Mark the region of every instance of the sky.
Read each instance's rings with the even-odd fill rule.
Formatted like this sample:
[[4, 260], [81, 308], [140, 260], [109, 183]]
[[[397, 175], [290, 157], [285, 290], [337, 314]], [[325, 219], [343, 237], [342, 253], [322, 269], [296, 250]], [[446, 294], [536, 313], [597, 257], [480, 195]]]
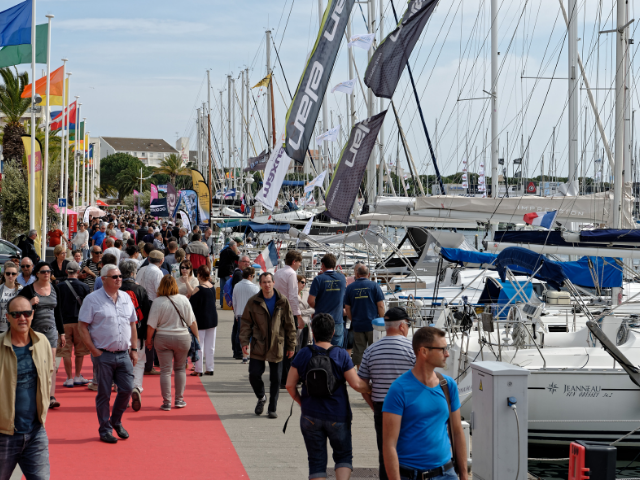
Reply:
[[[318, 0], [235, 0], [131, 1], [37, 0], [37, 23], [45, 23], [47, 13], [55, 14], [52, 30], [52, 71], [66, 56], [71, 77], [71, 96], [78, 94], [91, 136], [163, 138], [175, 146], [177, 137], [190, 136], [193, 149], [196, 143], [195, 109], [207, 100], [206, 71], [210, 68], [212, 125], [215, 145], [221, 133], [219, 93], [223, 89], [223, 111], [227, 112], [227, 74], [237, 78], [242, 69], [249, 68], [251, 86], [265, 76], [265, 29], [271, 28], [279, 63], [273, 50], [276, 124], [280, 134], [290, 99], [288, 89], [294, 92], [318, 30]], [[566, 174], [567, 140], [566, 128], [567, 70], [566, 29], [556, 0], [498, 1], [500, 66], [498, 89], [501, 158], [529, 158], [530, 175], [539, 175], [544, 154], [547, 175], [553, 150], [558, 175]], [[488, 161], [489, 103], [483, 90], [489, 90], [489, 0], [463, 0], [438, 4], [410, 58], [426, 123], [442, 174], [459, 172], [466, 158], [470, 171], [478, 171], [480, 164]], [[592, 86], [597, 88], [600, 113], [613, 145], [612, 97], [607, 88], [612, 87], [613, 35], [597, 35], [597, 31], [611, 27], [615, 1], [588, 0], [579, 2], [579, 44]], [[393, 97], [419, 173], [433, 173], [432, 161], [406, 70]], [[580, 90], [580, 155], [587, 173], [603, 147], [594, 130], [594, 117], [587, 104], [585, 91]], [[334, 161], [349, 133], [345, 93], [327, 93], [331, 124], [318, 130], [341, 124], [343, 137], [328, 148]], [[256, 107], [252, 108], [250, 156], [266, 146], [259, 119], [266, 116], [265, 96], [253, 89]], [[381, 140], [386, 161], [395, 162], [399, 135], [392, 114], [388, 114]], [[346, 43], [344, 39], [329, 85], [348, 79]], [[354, 5], [351, 17], [353, 34], [366, 33], [366, 6]], [[395, 28], [389, 0], [383, 0], [384, 34]], [[358, 72], [362, 78], [367, 64], [367, 51], [353, 49]], [[366, 118], [365, 98], [356, 86], [357, 120]], [[240, 113], [237, 109], [236, 149], [240, 144]], [[395, 0], [395, 6], [400, 15], [405, 3]], [[640, 103], [634, 87], [631, 105]], [[19, 3], [13, 0], [0, 3], [7, 8]], [[536, 76], [557, 78], [553, 80], [522, 78]], [[636, 1], [629, 1], [632, 19]], [[400, 165], [408, 169], [401, 151]], [[44, 67], [38, 64], [38, 77]], [[640, 22], [633, 23], [633, 34]]]

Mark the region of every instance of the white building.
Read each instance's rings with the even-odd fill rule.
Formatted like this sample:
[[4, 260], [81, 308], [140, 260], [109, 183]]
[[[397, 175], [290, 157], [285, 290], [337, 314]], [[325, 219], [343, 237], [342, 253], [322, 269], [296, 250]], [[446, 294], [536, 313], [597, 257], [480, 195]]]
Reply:
[[101, 159], [116, 153], [126, 153], [138, 158], [147, 166], [155, 167], [159, 167], [162, 160], [170, 154], [179, 154], [179, 152], [164, 140], [160, 139], [147, 139], [135, 138], [113, 137], [95, 137], [91, 141], [96, 143], [96, 155]]

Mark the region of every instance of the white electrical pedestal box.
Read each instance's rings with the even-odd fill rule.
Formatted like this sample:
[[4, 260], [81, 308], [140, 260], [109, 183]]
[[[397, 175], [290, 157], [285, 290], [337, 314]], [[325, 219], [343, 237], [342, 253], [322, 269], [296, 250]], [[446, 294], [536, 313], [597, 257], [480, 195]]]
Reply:
[[[484, 480], [526, 480], [528, 452], [527, 444], [528, 428], [528, 407], [527, 392], [529, 371], [517, 366], [500, 362], [484, 361], [471, 363], [472, 373], [473, 405], [471, 421], [471, 427], [473, 443], [473, 479]], [[509, 404], [515, 400], [516, 413]]]

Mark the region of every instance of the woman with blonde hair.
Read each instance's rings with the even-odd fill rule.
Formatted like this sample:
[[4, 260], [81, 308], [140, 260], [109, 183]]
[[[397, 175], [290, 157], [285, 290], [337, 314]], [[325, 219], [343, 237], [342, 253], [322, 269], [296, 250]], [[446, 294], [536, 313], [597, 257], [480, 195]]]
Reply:
[[9, 327], [6, 318], [6, 306], [10, 299], [16, 296], [19, 291], [23, 288], [16, 280], [19, 272], [18, 266], [14, 263], [8, 260], [4, 265], [2, 275], [0, 279], [0, 333], [7, 331]]
[[171, 275], [165, 275], [161, 281], [158, 290], [158, 296], [153, 302], [149, 315], [147, 327], [146, 347], [150, 350], [154, 345], [159, 361], [161, 370], [160, 379], [163, 402], [161, 409], [165, 411], [171, 411], [171, 376], [172, 364], [175, 377], [175, 399], [174, 404], [176, 408], [187, 407], [183, 397], [186, 384], [186, 366], [187, 358], [191, 345], [190, 328], [195, 337], [199, 339], [197, 324], [193, 311], [188, 299], [184, 295], [180, 295], [176, 281]]
[[67, 279], [66, 268], [69, 262], [66, 258], [66, 248], [61, 244], [55, 247], [53, 252], [55, 258], [49, 265], [51, 269], [51, 281], [55, 282], [56, 284]]
[[175, 263], [171, 263], [171, 273], [176, 279], [180, 277], [180, 269], [181, 263], [185, 260], [186, 254], [185, 249], [180, 248], [174, 253]]

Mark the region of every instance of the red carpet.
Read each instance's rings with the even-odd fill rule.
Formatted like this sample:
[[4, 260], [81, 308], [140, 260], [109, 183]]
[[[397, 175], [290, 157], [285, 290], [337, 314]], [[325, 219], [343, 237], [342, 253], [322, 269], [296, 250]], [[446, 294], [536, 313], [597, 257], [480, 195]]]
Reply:
[[[66, 377], [62, 363], [57, 374], [56, 397], [61, 404], [60, 408], [49, 411], [46, 424], [50, 445], [51, 478], [55, 480], [62, 479], [127, 479], [248, 479], [247, 474], [199, 378], [188, 376], [185, 394], [186, 408], [166, 412], [159, 409], [162, 402], [160, 391], [160, 376], [145, 376], [143, 381], [142, 408], [138, 413], [128, 408], [123, 415], [123, 425], [130, 434], [130, 438], [111, 445], [99, 441], [97, 417], [95, 407], [95, 393], [84, 387], [64, 388], [62, 384]], [[90, 357], [86, 357], [83, 372], [84, 378], [92, 378], [92, 366]], [[116, 394], [112, 393], [112, 405]]]

